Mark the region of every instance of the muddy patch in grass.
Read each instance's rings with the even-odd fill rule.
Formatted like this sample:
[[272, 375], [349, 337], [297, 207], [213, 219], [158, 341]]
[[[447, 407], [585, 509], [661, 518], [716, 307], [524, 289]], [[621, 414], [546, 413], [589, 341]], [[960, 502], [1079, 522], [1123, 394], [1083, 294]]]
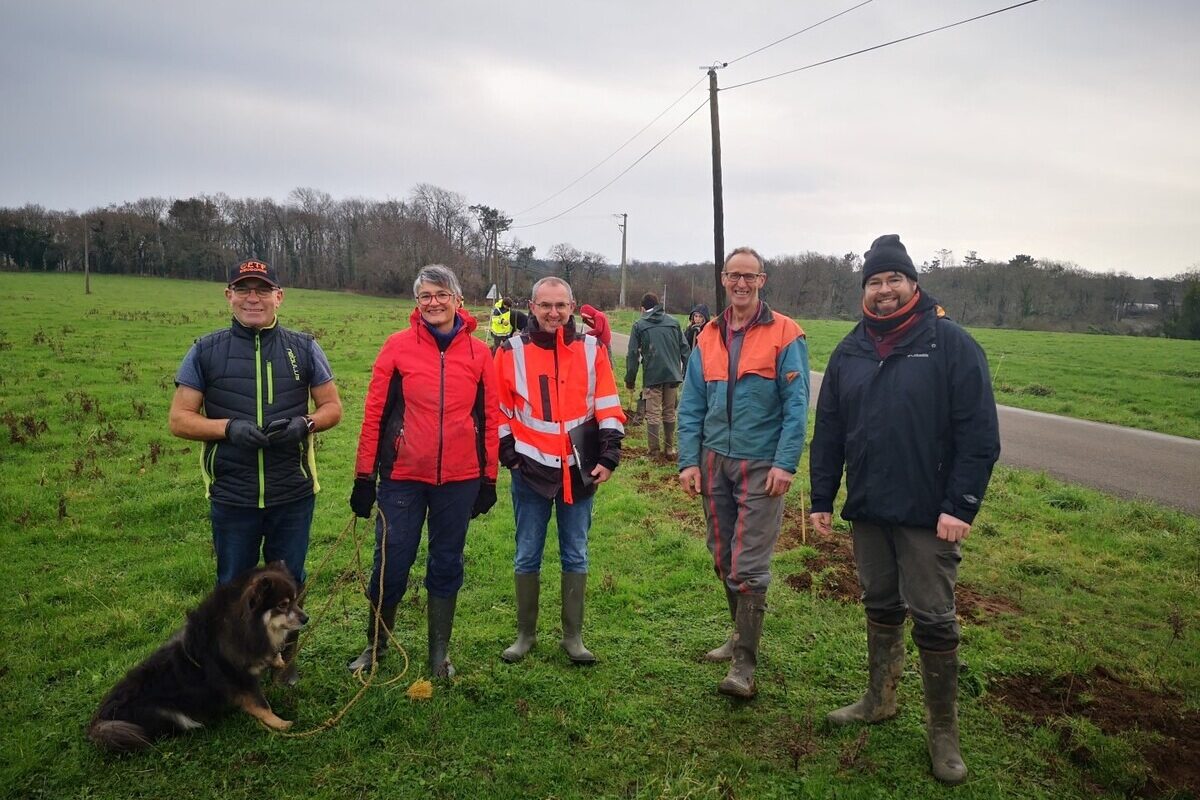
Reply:
[[[1101, 666], [1086, 675], [1046, 676], [1016, 676], [997, 681], [990, 689], [990, 698], [1027, 716], [1040, 726], [1069, 716], [1084, 718], [1109, 737], [1129, 732], [1151, 733], [1149, 737], [1140, 737], [1137, 747], [1149, 770], [1147, 779], [1137, 792], [1138, 796], [1151, 797], [1169, 796], [1181, 793], [1200, 796], [1200, 712], [1183, 710], [1181, 697], [1171, 693], [1163, 693], [1128, 685]], [[1072, 740], [1070, 731], [1064, 728], [1060, 734], [1065, 750], [1073, 761], [1086, 770], [1095, 763], [1095, 757], [1086, 745]]]
[[1000, 595], [987, 595], [978, 591], [971, 586], [960, 582], [956, 587], [956, 609], [959, 617], [974, 622], [981, 622], [1000, 613], [1018, 614], [1022, 612], [1021, 607], [1011, 599]]

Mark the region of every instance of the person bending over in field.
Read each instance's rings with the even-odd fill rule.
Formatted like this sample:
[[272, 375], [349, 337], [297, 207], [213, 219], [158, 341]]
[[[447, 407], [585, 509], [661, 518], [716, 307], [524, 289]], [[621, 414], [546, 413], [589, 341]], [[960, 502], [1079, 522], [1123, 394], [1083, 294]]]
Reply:
[[856, 702], [827, 714], [833, 725], [879, 722], [896, 715], [896, 687], [906, 662], [903, 636], [906, 613], [914, 617], [913, 640], [919, 648], [927, 713], [927, 743], [935, 778], [950, 785], [963, 782], [968, 774], [960, 754], [956, 707], [959, 635], [954, 592], [961, 548], [979, 508], [1000, 450], [996, 409], [984, 353], [972, 337], [948, 319], [934, 298], [919, 288], [916, 270], [897, 234], [878, 237], [864, 256], [862, 321], [839, 343], [829, 361], [819, 394], [810, 460], [811, 519], [816, 530], [830, 536], [832, 511], [845, 465], [847, 497], [841, 516], [849, 521], [866, 614], [869, 676], [867, 692]]

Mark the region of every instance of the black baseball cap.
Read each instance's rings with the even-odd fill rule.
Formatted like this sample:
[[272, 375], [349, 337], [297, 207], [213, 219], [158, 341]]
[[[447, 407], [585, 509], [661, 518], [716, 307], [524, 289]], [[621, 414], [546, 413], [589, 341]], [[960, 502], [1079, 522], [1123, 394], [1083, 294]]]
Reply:
[[247, 259], [230, 268], [228, 285], [232, 286], [242, 280], [249, 278], [257, 278], [269, 284], [275, 288], [281, 288], [275, 272], [271, 266], [264, 261], [256, 259]]

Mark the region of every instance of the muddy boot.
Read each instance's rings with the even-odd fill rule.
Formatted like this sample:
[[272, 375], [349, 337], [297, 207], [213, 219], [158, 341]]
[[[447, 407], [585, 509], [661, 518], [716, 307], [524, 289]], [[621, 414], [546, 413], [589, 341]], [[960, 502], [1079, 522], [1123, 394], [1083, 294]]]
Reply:
[[717, 688], [720, 693], [739, 698], [748, 699], [753, 698], [757, 692], [754, 676], [765, 608], [765, 594], [738, 594], [733, 641], [733, 651], [729, 671]]
[[660, 424], [647, 423], [646, 429], [648, 446], [648, 454], [651, 459], [658, 459], [660, 452], [660, 438], [661, 428]]
[[451, 635], [456, 606], [457, 596], [443, 598], [428, 594], [427, 599], [428, 642], [429, 658], [428, 662], [431, 676], [435, 678], [449, 678], [454, 676], [455, 670], [448, 656], [448, 647]]
[[677, 458], [677, 450], [675, 444], [675, 436], [676, 422], [663, 422], [663, 445], [664, 457], [669, 460], [673, 460]]
[[501, 653], [502, 660], [513, 663], [521, 660], [536, 643], [536, 638], [540, 585], [540, 573], [515, 573], [515, 580], [517, 611], [517, 640]]
[[961, 757], [957, 719], [957, 690], [958, 668], [957, 649], [946, 652], [920, 651], [926, 711], [926, 725], [928, 749], [935, 778], [949, 785], [961, 784], [967, 777], [967, 769]]
[[388, 644], [388, 634], [394, 627], [398, 603], [383, 604], [379, 609], [380, 620], [376, 621], [374, 605], [368, 618], [367, 629], [367, 648], [356, 658], [348, 662], [347, 667], [352, 673], [361, 670], [369, 670], [374, 663], [385, 656]]
[[563, 636], [561, 645], [573, 663], [580, 664], [591, 664], [596, 662], [596, 657], [584, 646], [581, 635], [584, 612], [584, 602], [587, 578], [587, 573], [569, 573], [563, 572], [561, 578], [561, 596], [562, 612], [561, 616]]
[[[723, 662], [728, 661], [732, 658], [734, 643], [734, 638], [732, 632], [724, 644], [706, 653], [703, 659], [710, 662]], [[736, 624], [737, 598], [737, 593], [725, 585], [725, 592], [731, 619]]]
[[855, 723], [873, 723], [889, 719], [897, 713], [896, 690], [903, 671], [905, 658], [904, 637], [904, 625], [888, 626], [867, 621], [869, 678], [867, 690], [857, 702], [829, 712], [826, 718], [830, 724], [840, 726]]

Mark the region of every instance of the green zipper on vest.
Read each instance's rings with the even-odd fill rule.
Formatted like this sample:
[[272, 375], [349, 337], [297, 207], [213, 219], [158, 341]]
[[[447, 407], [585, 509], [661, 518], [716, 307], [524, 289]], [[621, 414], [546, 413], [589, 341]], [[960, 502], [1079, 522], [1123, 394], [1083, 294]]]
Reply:
[[[261, 428], [263, 424], [262, 364], [261, 357], [261, 331], [255, 331], [256, 400], [256, 410], [257, 424]], [[258, 477], [258, 508], [265, 508], [265, 478], [264, 449], [257, 449]]]
[[274, 404], [273, 370], [271, 362], [267, 360], [266, 365], [267, 387], [267, 404]]

